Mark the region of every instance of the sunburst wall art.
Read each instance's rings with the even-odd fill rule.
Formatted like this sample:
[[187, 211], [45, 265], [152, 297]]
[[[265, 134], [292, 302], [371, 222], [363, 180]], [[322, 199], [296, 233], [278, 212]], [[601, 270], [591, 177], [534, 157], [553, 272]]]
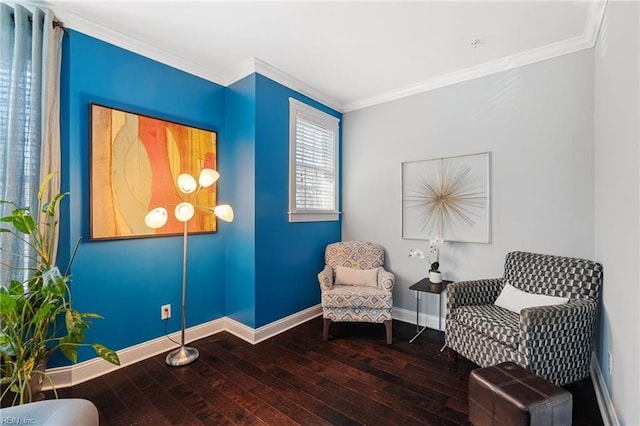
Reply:
[[[217, 136], [216, 132], [197, 128], [91, 103], [90, 224], [90, 236], [92, 240], [147, 237], [166, 235], [180, 235], [183, 231], [183, 225], [171, 213], [166, 225], [160, 229], [151, 229], [145, 225], [144, 218], [148, 211], [159, 206], [174, 206], [183, 201], [176, 185], [178, 174], [187, 173], [197, 176], [203, 167], [216, 169], [216, 152]], [[189, 233], [201, 233], [216, 232], [217, 224], [214, 214], [197, 208], [193, 219], [188, 222]], [[217, 183], [198, 192], [195, 200], [197, 204], [207, 206], [216, 204]]]
[[446, 241], [489, 243], [490, 239], [489, 184], [489, 152], [477, 154], [449, 157], [420, 161], [402, 162], [402, 237], [406, 239], [415, 239], [426, 240], [440, 234]]

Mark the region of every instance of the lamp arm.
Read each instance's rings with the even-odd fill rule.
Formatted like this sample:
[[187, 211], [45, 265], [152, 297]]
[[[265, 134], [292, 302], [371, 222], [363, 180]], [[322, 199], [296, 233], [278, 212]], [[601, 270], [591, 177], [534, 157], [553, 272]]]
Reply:
[[214, 212], [214, 207], [204, 206], [198, 205], [194, 205], [195, 208], [198, 208], [203, 210], [207, 210], [213, 212]]

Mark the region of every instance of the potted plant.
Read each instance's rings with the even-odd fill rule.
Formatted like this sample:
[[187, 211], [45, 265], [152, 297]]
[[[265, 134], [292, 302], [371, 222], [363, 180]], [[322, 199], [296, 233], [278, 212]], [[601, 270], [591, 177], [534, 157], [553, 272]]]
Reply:
[[440, 271], [439, 270], [439, 262], [435, 262], [431, 263], [431, 266], [429, 272], [429, 280], [434, 284], [438, 284], [442, 282], [442, 275]]
[[[8, 233], [29, 245], [32, 250], [36, 265], [25, 282], [14, 280], [0, 287], [0, 387], [2, 391], [0, 402], [11, 398], [11, 405], [21, 404], [35, 400], [45, 379], [53, 386], [45, 371], [46, 363], [52, 353], [58, 348], [73, 363], [77, 362], [77, 351], [79, 346], [91, 346], [98, 357], [119, 366], [119, 358], [114, 351], [100, 344], [84, 344], [85, 331], [90, 325], [89, 319], [103, 318], [96, 313], [82, 313], [72, 308], [69, 265], [64, 274], [53, 263], [54, 233], [57, 226], [56, 211], [60, 202], [67, 194], [57, 194], [48, 202], [43, 204], [42, 195], [52, 175], [48, 175], [43, 182], [38, 193], [38, 199], [41, 206], [40, 220], [35, 221], [29, 207], [21, 207], [10, 201], [0, 201], [0, 203], [14, 206], [11, 215], [0, 218], [0, 232]], [[24, 254], [14, 253], [16, 260], [21, 260]], [[16, 268], [15, 264], [4, 266]]]

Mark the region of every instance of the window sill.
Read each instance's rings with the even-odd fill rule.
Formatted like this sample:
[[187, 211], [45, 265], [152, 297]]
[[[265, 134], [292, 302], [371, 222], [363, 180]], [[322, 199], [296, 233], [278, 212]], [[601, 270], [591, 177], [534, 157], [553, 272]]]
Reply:
[[318, 212], [311, 213], [289, 212], [289, 223], [298, 222], [314, 222], [335, 221], [339, 221], [339, 213], [334, 212], [328, 213], [316, 213]]

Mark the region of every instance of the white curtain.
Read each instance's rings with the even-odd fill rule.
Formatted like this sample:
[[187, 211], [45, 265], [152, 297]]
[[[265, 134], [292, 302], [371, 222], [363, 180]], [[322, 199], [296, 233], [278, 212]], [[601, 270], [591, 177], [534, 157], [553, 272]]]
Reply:
[[[0, 2], [0, 200], [12, 201], [22, 207], [29, 207], [35, 219], [39, 213], [37, 194], [41, 180], [51, 172], [60, 170], [59, 100], [61, 45], [64, 30], [54, 23], [55, 17], [51, 11], [34, 7], [30, 10], [20, 5], [10, 5]], [[14, 238], [9, 233], [0, 233], [0, 285], [7, 285], [11, 279], [25, 281], [34, 265], [33, 257], [26, 244]], [[51, 194], [57, 194], [60, 188], [59, 175], [55, 176], [49, 188], [49, 195], [44, 195], [43, 200], [48, 201]], [[14, 206], [3, 203], [0, 207], [0, 217], [9, 216]]]

